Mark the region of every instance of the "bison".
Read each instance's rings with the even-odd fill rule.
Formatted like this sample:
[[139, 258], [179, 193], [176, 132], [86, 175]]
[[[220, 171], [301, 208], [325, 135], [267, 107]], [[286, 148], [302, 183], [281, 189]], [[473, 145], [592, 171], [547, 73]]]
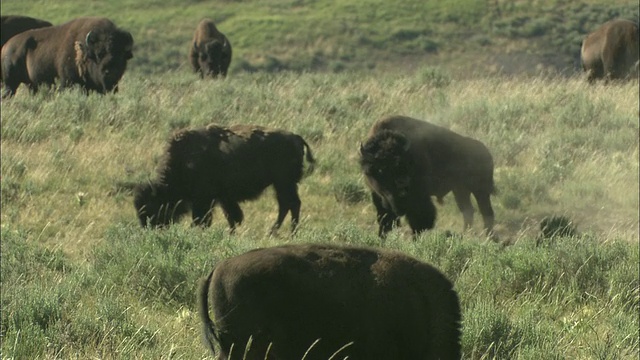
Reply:
[[26, 16], [12, 15], [0, 16], [1, 30], [1, 39], [0, 48], [13, 36], [27, 30], [53, 26], [51, 22]]
[[220, 359], [276, 360], [377, 359], [411, 360], [420, 359], [461, 359], [460, 324], [461, 315], [458, 297], [450, 281], [434, 267], [398, 252], [364, 247], [323, 245], [319, 244], [300, 244], [258, 249], [219, 262], [199, 287], [199, 311], [206, 345], [214, 352], [217, 345], [220, 349]]
[[308, 172], [312, 171], [314, 160], [309, 146], [301, 136], [285, 131], [250, 125], [239, 125], [224, 127], [211, 124], [204, 128], [178, 131], [170, 140], [164, 161], [159, 168], [157, 180], [137, 186], [134, 190], [134, 204], [142, 227], [161, 227], [178, 220], [191, 209], [193, 225], [210, 226], [212, 219], [212, 209], [218, 203], [222, 208], [232, 232], [243, 219], [243, 214], [238, 202], [255, 199], [271, 184], [275, 189], [279, 209], [277, 219], [271, 230], [275, 231], [280, 227], [287, 213], [291, 213], [292, 230], [296, 229], [299, 219], [301, 203], [296, 186], [301, 179], [304, 171], [303, 159], [306, 151], [306, 159], [309, 166]]
[[53, 85], [57, 80], [62, 88], [77, 84], [87, 91], [95, 91], [102, 94], [117, 90], [117, 85], [125, 71], [128, 60], [132, 58], [133, 37], [129, 32], [119, 29], [109, 19], [96, 17], [77, 18], [61, 25], [29, 30], [12, 37], [2, 48], [2, 73], [4, 80], [4, 97], [13, 96], [21, 83], [27, 84], [32, 92], [36, 92], [41, 84]]
[[474, 210], [471, 201], [470, 194], [474, 195], [483, 218], [486, 232], [491, 236], [494, 223], [494, 213], [489, 196], [495, 191], [493, 176], [493, 159], [488, 149], [481, 142], [425, 121], [403, 116], [390, 116], [380, 120], [374, 124], [365, 143], [360, 146], [360, 165], [372, 194], [372, 200], [377, 212], [377, 221], [379, 225], [378, 235], [383, 238], [394, 226], [399, 224], [399, 218], [404, 215], [414, 234], [433, 228], [436, 216], [436, 210], [431, 200], [431, 196], [436, 196], [439, 203], [443, 203], [443, 197], [452, 191], [458, 206], [463, 215], [465, 230], [472, 225]]
[[589, 82], [604, 78], [606, 80], [623, 79], [633, 76], [637, 76], [636, 64], [639, 58], [639, 31], [638, 24], [629, 20], [617, 19], [605, 23], [593, 32], [587, 35], [583, 40], [581, 50], [581, 59], [583, 70], [587, 73], [587, 77]]
[[209, 19], [203, 19], [198, 25], [194, 34], [192, 46], [189, 55], [189, 60], [195, 73], [199, 73], [200, 77], [210, 76], [214, 78], [218, 76], [226, 77], [231, 60], [232, 54], [232, 48], [226, 36], [217, 29], [213, 21]]

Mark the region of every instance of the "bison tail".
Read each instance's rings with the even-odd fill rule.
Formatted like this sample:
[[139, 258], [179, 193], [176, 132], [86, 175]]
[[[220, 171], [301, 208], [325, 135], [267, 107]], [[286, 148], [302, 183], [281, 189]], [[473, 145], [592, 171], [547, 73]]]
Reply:
[[213, 269], [206, 279], [201, 280], [199, 291], [199, 315], [203, 324], [203, 331], [205, 343], [210, 349], [213, 355], [215, 355], [215, 344], [220, 343], [219, 339], [216, 335], [214, 324], [209, 315], [208, 292], [209, 294], [210, 283], [213, 276]]
[[304, 139], [300, 138], [301, 139], [306, 151], [306, 160], [309, 166], [307, 170], [307, 174], [311, 174], [313, 172], [315, 165], [315, 160], [309, 145], [308, 144]]

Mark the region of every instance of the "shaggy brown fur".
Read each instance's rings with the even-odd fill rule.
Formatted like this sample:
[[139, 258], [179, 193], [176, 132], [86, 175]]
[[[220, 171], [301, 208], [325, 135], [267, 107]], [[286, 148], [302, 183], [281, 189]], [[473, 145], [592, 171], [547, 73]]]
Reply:
[[189, 60], [194, 71], [199, 74], [201, 78], [208, 76], [215, 77], [219, 76], [226, 77], [232, 56], [232, 49], [230, 44], [225, 35], [218, 31], [214, 23], [211, 19], [203, 19], [198, 25], [195, 31], [191, 49], [189, 53]]
[[212, 220], [212, 208], [219, 203], [232, 230], [243, 221], [243, 214], [238, 202], [255, 199], [269, 186], [274, 185], [279, 208], [277, 220], [273, 226], [273, 231], [280, 227], [287, 213], [291, 212], [292, 230], [296, 227], [299, 220], [301, 202], [296, 188], [303, 175], [303, 159], [306, 151], [306, 160], [310, 163], [314, 162], [309, 146], [301, 136], [285, 131], [250, 125], [237, 125], [229, 127], [210, 125], [205, 128], [179, 131], [170, 141], [164, 162], [160, 167], [158, 179], [148, 184], [141, 185], [134, 191], [135, 197], [134, 204], [142, 226], [162, 226], [176, 221], [191, 209], [194, 225], [209, 226]]
[[581, 53], [581, 58], [583, 69], [587, 74], [589, 82], [599, 79], [613, 80], [614, 79], [624, 79], [632, 76], [637, 77], [637, 65], [639, 58], [639, 41], [640, 41], [638, 24], [629, 20], [617, 19], [606, 23], [585, 37], [582, 44]]
[[[212, 352], [219, 345], [221, 359], [274, 360], [327, 360], [335, 353], [334, 359], [384, 359], [405, 360], [428, 359], [460, 359], [460, 309], [458, 297], [450, 281], [434, 267], [398, 252], [364, 247], [303, 244], [259, 249], [219, 262], [200, 287], [199, 306], [206, 342]], [[251, 336], [250, 350], [243, 356]], [[208, 313], [210, 308], [213, 313], [213, 321]]]
[[494, 223], [494, 214], [489, 196], [494, 192], [493, 169], [493, 159], [487, 148], [477, 140], [457, 134], [445, 128], [420, 120], [402, 116], [391, 116], [382, 119], [374, 124], [365, 143], [360, 148], [360, 164], [366, 180], [372, 192], [372, 199], [377, 211], [377, 219], [379, 226], [379, 234], [382, 238], [395, 225], [399, 225], [399, 217], [405, 215], [414, 234], [433, 228], [436, 216], [436, 210], [430, 197], [435, 195], [441, 204], [446, 194], [453, 191], [457, 205], [463, 214], [465, 229], [472, 225], [474, 211], [470, 197], [472, 193], [475, 197], [484, 221], [485, 230], [490, 234]]
[[133, 38], [129, 32], [119, 29], [108, 18], [88, 17], [76, 19], [61, 25], [25, 31], [11, 38], [2, 48], [2, 73], [5, 87], [3, 97], [13, 96], [21, 83], [26, 83], [34, 93], [41, 84], [53, 85], [57, 80], [62, 88], [77, 84], [87, 91], [94, 91], [101, 93], [116, 91], [118, 82], [126, 70], [127, 62], [132, 56]]

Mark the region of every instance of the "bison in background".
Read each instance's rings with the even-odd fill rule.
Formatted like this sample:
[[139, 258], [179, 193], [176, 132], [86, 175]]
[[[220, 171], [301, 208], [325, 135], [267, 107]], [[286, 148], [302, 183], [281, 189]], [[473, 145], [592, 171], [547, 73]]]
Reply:
[[14, 15], [5, 15], [0, 17], [0, 25], [1, 39], [0, 48], [12, 37], [27, 30], [53, 26], [51, 22], [26, 16]]
[[57, 81], [62, 88], [77, 84], [87, 91], [95, 91], [102, 94], [117, 90], [117, 85], [126, 69], [127, 61], [132, 58], [133, 37], [129, 32], [119, 29], [110, 19], [95, 17], [87, 17], [73, 20], [61, 25], [44, 28], [28, 30], [13, 37], [2, 47], [2, 73], [4, 81], [4, 98], [14, 95], [19, 85], [25, 82], [34, 93], [41, 84], [53, 85]]
[[474, 195], [483, 218], [485, 231], [491, 236], [494, 223], [494, 214], [489, 196], [494, 192], [493, 169], [493, 160], [489, 151], [481, 142], [424, 121], [403, 116], [391, 116], [382, 119], [374, 124], [365, 143], [360, 148], [360, 165], [366, 181], [372, 192], [372, 199], [377, 212], [377, 221], [379, 225], [378, 235], [383, 238], [394, 225], [398, 226], [400, 216], [405, 216], [414, 234], [433, 228], [436, 216], [436, 210], [431, 200], [431, 196], [436, 196], [440, 204], [445, 195], [452, 191], [459, 209], [463, 215], [465, 230], [472, 225], [474, 212], [470, 195]]
[[296, 186], [303, 176], [303, 162], [306, 148], [306, 161], [312, 165], [314, 161], [310, 148], [303, 138], [290, 132], [249, 125], [237, 125], [229, 127], [210, 125], [205, 128], [179, 131], [170, 141], [156, 181], [138, 186], [134, 191], [134, 205], [142, 226], [163, 226], [178, 220], [191, 209], [193, 225], [210, 226], [212, 219], [212, 210], [215, 205], [221, 205], [232, 232], [243, 219], [243, 214], [238, 202], [255, 199], [270, 185], [274, 186], [279, 207], [277, 219], [273, 226], [272, 232], [280, 227], [287, 213], [291, 212], [292, 231], [299, 222], [301, 203]]
[[620, 79], [624, 79], [633, 76], [637, 76], [637, 66], [639, 58], [639, 41], [640, 41], [638, 24], [629, 20], [617, 19], [605, 23], [593, 32], [587, 35], [583, 40], [581, 50], [581, 60], [583, 69], [587, 74], [589, 82], [603, 78], [607, 80]]
[[[411, 360], [420, 359], [461, 359], [460, 335], [460, 309], [458, 297], [451, 282], [435, 268], [399, 252], [362, 247], [309, 244], [300, 244], [258, 249], [219, 262], [200, 286], [199, 309], [207, 345], [215, 354], [215, 347], [220, 346], [220, 359], [275, 360], [377, 359]], [[213, 321], [209, 314], [209, 308], [213, 313]]]
[[225, 35], [218, 31], [213, 21], [209, 19], [203, 19], [198, 25], [195, 32], [191, 49], [189, 55], [189, 60], [194, 71], [199, 74], [201, 78], [208, 76], [215, 78], [220, 75], [225, 78], [231, 61], [232, 51], [231, 45]]

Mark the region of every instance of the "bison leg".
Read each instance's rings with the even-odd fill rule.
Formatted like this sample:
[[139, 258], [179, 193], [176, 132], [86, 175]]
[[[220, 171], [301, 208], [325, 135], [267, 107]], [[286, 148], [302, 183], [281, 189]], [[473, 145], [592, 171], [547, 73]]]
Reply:
[[291, 229], [294, 233], [299, 221], [301, 205], [301, 201], [298, 194], [297, 188], [297, 184], [293, 184], [285, 185], [278, 185], [274, 186], [278, 203], [278, 217], [272, 227], [272, 233], [280, 228], [288, 212], [291, 211]]
[[212, 209], [214, 204], [214, 200], [204, 199], [200, 199], [193, 201], [192, 210], [192, 225], [196, 226], [207, 227], [211, 225], [212, 219]]
[[454, 193], [455, 200], [460, 211], [462, 212], [464, 221], [464, 231], [471, 227], [473, 223], [474, 209], [470, 199], [471, 193], [468, 189], [456, 189], [452, 192]]
[[227, 201], [223, 201], [221, 205], [226, 218], [230, 227], [230, 232], [233, 233], [235, 232], [236, 226], [242, 223], [244, 216], [242, 210], [237, 202]]
[[385, 238], [387, 233], [392, 230], [393, 226], [399, 226], [399, 216], [392, 211], [389, 207], [385, 206], [384, 200], [376, 193], [372, 191], [372, 200], [376, 208], [377, 214], [377, 222], [379, 226], [378, 233], [379, 238]]
[[486, 230], [487, 235], [492, 235], [492, 232], [494, 224], [494, 212], [491, 205], [490, 194], [486, 192], [474, 192], [474, 196], [478, 205], [479, 210], [483, 217], [485, 232]]

